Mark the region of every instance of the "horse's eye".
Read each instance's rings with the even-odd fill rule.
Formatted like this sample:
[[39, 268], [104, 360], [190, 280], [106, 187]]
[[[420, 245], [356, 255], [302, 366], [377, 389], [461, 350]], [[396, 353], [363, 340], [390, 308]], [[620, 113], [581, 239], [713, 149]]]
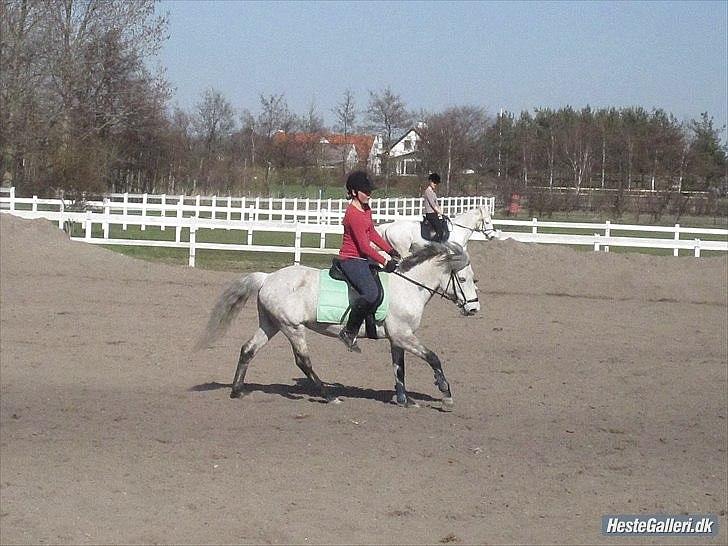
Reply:
[[458, 280], [462, 283], [466, 282], [466, 278], [464, 277], [459, 277]]
[[479, 279], [475, 278], [474, 277], [473, 281], [476, 285], [479, 281]]

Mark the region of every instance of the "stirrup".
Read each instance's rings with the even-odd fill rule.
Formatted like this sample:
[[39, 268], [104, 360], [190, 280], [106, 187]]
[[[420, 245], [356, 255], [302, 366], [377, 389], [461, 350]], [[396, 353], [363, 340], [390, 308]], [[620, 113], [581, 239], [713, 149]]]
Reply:
[[361, 353], [361, 349], [357, 344], [357, 340], [356, 336], [351, 335], [345, 328], [340, 331], [338, 337], [347, 347], [350, 352], [354, 352]]

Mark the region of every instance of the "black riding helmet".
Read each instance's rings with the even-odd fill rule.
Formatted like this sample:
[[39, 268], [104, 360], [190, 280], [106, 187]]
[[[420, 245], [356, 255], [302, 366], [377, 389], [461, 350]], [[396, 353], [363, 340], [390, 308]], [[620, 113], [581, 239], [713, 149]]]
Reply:
[[365, 171], [355, 171], [350, 173], [346, 182], [346, 187], [348, 195], [352, 195], [353, 192], [360, 191], [364, 193], [370, 194], [374, 188], [374, 185], [368, 175]]
[[435, 184], [439, 184], [441, 181], [441, 179], [438, 173], [431, 173], [428, 178], [428, 180], [434, 182]]

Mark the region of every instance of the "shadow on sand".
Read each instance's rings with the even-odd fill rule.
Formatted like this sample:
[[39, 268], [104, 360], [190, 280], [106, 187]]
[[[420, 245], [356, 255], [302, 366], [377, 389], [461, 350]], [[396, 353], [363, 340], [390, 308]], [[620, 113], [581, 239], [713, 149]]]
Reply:
[[[307, 399], [312, 402], [326, 403], [316, 392], [311, 382], [306, 378], [293, 378], [294, 384], [282, 384], [278, 383], [270, 384], [246, 383], [244, 395], [256, 392], [278, 395], [291, 400]], [[345, 385], [338, 383], [325, 383], [331, 394], [337, 397], [355, 399], [367, 399], [383, 403], [391, 404], [394, 394], [394, 390], [377, 390]], [[190, 387], [187, 391], [194, 392], [201, 392], [233, 388], [231, 383], [208, 382]], [[438, 400], [426, 394], [415, 392], [408, 392], [409, 397], [417, 401], [430, 402], [437, 402]]]

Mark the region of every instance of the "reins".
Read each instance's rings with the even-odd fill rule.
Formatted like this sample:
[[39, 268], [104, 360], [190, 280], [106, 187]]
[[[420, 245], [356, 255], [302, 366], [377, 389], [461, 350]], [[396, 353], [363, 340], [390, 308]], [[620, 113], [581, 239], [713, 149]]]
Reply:
[[[478, 298], [467, 300], [461, 282], [458, 280], [455, 272], [451, 271], [449, 280], [445, 291], [438, 289], [433, 289], [395, 270], [393, 273], [413, 284], [426, 290], [432, 295], [438, 295], [447, 300], [454, 303], [461, 308], [470, 303], [478, 301]], [[452, 282], [453, 288], [454, 296], [447, 293], [447, 290], [450, 286]], [[458, 292], [462, 295], [462, 300], [457, 296]]]

